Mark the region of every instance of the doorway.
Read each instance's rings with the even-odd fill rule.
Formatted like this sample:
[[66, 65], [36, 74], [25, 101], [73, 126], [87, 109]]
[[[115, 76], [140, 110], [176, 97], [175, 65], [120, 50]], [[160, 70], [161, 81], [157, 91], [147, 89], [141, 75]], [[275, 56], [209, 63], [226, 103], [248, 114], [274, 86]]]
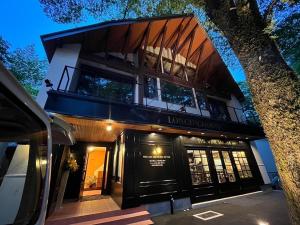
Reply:
[[84, 178], [82, 186], [81, 195], [82, 198], [87, 198], [100, 196], [102, 194], [103, 188], [103, 179], [106, 169], [105, 164], [106, 152], [106, 147], [102, 147], [88, 146], [87, 149], [86, 164], [84, 172]]
[[246, 151], [242, 150], [224, 149], [210, 149], [206, 148], [200, 149], [197, 148], [193, 149], [187, 149], [188, 161], [191, 178], [192, 192], [191, 194], [192, 198], [192, 202], [197, 202], [230, 195], [241, 192], [246, 187], [249, 185], [254, 185], [256, 180], [251, 169], [246, 155]]

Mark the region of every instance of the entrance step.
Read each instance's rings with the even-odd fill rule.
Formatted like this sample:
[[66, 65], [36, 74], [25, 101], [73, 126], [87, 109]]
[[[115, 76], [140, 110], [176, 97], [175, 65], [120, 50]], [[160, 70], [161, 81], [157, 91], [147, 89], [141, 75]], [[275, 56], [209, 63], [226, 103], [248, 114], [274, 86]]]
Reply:
[[99, 225], [97, 224], [106, 225], [148, 225], [153, 224], [153, 223], [150, 217], [150, 213], [143, 207], [134, 208], [122, 210], [118, 210], [101, 213], [78, 216], [62, 219], [46, 221], [45, 225]]

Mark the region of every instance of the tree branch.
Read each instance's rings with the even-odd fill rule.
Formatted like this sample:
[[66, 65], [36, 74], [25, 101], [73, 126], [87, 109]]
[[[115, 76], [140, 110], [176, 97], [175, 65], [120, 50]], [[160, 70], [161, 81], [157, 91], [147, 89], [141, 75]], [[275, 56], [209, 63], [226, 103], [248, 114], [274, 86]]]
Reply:
[[268, 16], [272, 14], [273, 10], [280, 0], [272, 0], [268, 6], [267, 7], [264, 13], [263, 14], [263, 21], [266, 23], [270, 22], [268, 20]]

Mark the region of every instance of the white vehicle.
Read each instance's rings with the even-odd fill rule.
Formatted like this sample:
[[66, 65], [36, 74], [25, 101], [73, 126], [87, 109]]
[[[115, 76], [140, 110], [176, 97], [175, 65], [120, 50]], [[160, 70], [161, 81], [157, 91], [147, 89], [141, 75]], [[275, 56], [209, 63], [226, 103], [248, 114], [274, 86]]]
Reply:
[[[55, 143], [72, 144], [73, 140], [70, 127], [62, 121], [47, 114], [20, 85], [12, 74], [6, 70], [0, 61], [0, 224], [44, 224], [47, 209], [47, 205], [50, 183], [51, 167], [52, 145]], [[55, 141], [52, 137], [56, 137]]]

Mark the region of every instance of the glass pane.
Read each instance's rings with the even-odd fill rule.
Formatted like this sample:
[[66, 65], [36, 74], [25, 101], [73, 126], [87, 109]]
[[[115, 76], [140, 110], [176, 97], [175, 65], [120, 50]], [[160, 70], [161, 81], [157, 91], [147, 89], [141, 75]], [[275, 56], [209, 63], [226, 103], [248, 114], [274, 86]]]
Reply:
[[206, 97], [205, 96], [202, 92], [197, 91], [196, 93], [197, 101], [198, 105], [200, 109], [205, 109], [203, 110], [207, 109]]
[[228, 112], [226, 103], [222, 101], [211, 98], [207, 98], [207, 102], [210, 113], [212, 118], [220, 120], [230, 120], [230, 117]]
[[82, 74], [80, 74], [79, 80], [77, 88], [77, 93], [85, 95], [89, 95], [98, 97], [109, 100], [122, 102], [129, 103], [133, 103], [134, 92], [133, 83], [117, 81], [101, 77], [99, 74], [82, 71]]
[[192, 107], [195, 107], [195, 104], [193, 92], [191, 88], [187, 88], [170, 83], [169, 82], [161, 81], [161, 85], [162, 99], [163, 101], [175, 104]]
[[225, 165], [228, 176], [229, 182], [235, 182], [236, 180], [233, 169], [229, 154], [227, 151], [222, 151], [222, 153], [224, 160]]
[[198, 185], [207, 183], [211, 183], [212, 181], [211, 182], [210, 172], [207, 160], [206, 152], [203, 150], [188, 150], [188, 157], [190, 170], [191, 174], [192, 182], [193, 185]]
[[218, 151], [212, 151], [213, 160], [214, 160], [215, 167], [217, 174], [219, 183], [226, 183], [226, 179], [223, 166], [221, 160], [220, 155]]
[[145, 97], [153, 99], [158, 99], [158, 94], [157, 83], [157, 79], [155, 78], [150, 77], [146, 77], [144, 80], [145, 86], [144, 84], [144, 89]]
[[241, 179], [248, 178], [252, 178], [253, 176], [250, 167], [248, 163], [248, 161], [246, 157], [245, 151], [234, 151], [233, 154], [234, 160]]

